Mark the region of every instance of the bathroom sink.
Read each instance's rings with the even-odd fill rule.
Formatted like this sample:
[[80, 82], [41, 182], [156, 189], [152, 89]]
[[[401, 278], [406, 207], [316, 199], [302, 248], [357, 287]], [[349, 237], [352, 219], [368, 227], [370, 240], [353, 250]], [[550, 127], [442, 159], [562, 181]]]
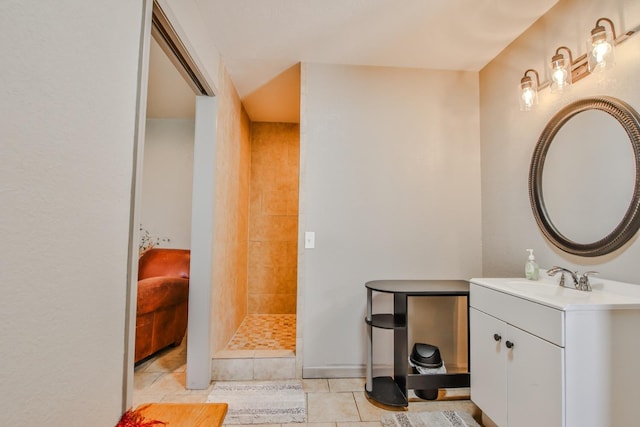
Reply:
[[553, 296], [569, 298], [577, 298], [589, 296], [589, 292], [581, 291], [571, 288], [564, 287], [557, 284], [544, 281], [518, 280], [509, 280], [505, 285], [517, 292], [532, 293], [545, 296]]
[[[484, 278], [470, 279], [473, 283], [558, 309], [565, 310], [593, 310], [619, 308], [640, 308], [640, 296], [635, 292], [626, 293], [619, 291], [627, 285], [632, 289], [638, 289], [637, 285], [627, 284], [598, 279], [598, 285], [590, 292], [559, 286], [557, 279], [546, 276], [537, 282], [519, 278]], [[624, 285], [616, 287], [616, 292], [607, 291], [601, 284], [605, 282]]]
[[551, 300], [564, 305], [578, 303], [576, 302], [584, 303], [595, 295], [593, 292], [587, 292], [561, 286], [555, 283], [551, 283], [544, 281], [516, 280], [512, 280], [505, 283], [506, 287], [512, 290], [514, 294], [529, 299], [533, 299], [532, 297], [542, 298], [547, 301]]

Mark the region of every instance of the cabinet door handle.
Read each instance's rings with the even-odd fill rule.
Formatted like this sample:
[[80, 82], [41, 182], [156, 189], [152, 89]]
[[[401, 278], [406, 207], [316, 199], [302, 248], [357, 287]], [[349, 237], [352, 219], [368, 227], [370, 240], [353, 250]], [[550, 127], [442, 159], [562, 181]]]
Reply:
[[501, 335], [500, 335], [496, 333], [496, 334], [493, 335], [494, 340], [498, 342], [501, 341], [502, 338]]
[[514, 347], [514, 343], [510, 341], [507, 340], [505, 344], [507, 348], [511, 349], [512, 348]]

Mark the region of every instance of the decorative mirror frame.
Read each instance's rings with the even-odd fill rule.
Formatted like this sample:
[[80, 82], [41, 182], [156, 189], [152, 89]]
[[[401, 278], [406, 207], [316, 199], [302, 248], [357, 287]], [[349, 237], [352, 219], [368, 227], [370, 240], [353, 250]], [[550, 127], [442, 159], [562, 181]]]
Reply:
[[[532, 158], [529, 175], [529, 195], [531, 205], [537, 224], [547, 239], [563, 251], [576, 255], [591, 257], [605, 255], [621, 247], [633, 237], [640, 227], [640, 115], [631, 106], [616, 98], [603, 96], [587, 98], [573, 102], [562, 109], [554, 115], [544, 129], [536, 145]], [[542, 175], [546, 156], [555, 136], [562, 126], [575, 115], [586, 110], [599, 110], [609, 114], [619, 122], [628, 136], [633, 149], [635, 165], [635, 179], [633, 195], [628, 208], [620, 223], [607, 235], [601, 239], [591, 243], [582, 244], [569, 239], [560, 232], [553, 223], [545, 206], [542, 187]]]

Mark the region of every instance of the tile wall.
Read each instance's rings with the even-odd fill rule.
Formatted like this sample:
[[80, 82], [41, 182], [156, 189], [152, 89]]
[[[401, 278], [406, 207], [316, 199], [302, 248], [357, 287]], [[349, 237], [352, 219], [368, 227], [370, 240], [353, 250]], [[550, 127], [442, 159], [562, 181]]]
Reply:
[[249, 206], [250, 164], [250, 121], [230, 78], [222, 67], [220, 88], [218, 96], [218, 116], [216, 158], [216, 185], [215, 192], [216, 202], [214, 214], [214, 249], [213, 293], [212, 300], [213, 312], [212, 345], [214, 351], [222, 349], [233, 335], [247, 314], [247, 275]]
[[297, 258], [298, 202], [299, 154], [299, 125], [286, 123], [266, 123], [254, 122], [251, 126], [251, 163], [248, 270], [248, 291], [247, 314], [296, 314]]

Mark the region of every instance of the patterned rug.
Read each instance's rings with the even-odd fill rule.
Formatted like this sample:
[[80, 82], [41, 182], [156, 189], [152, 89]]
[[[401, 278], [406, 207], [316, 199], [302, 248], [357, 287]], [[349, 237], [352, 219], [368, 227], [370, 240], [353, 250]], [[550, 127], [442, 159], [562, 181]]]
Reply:
[[238, 382], [234, 381], [222, 382], [216, 382], [206, 402], [225, 402], [229, 405], [224, 424], [281, 424], [285, 423], [306, 422], [306, 400], [301, 381], [297, 380], [290, 380], [286, 381], [264, 381]]
[[480, 425], [473, 419], [471, 415], [465, 412], [451, 411], [443, 411], [439, 412], [412, 412], [390, 413], [383, 415], [381, 421], [383, 427], [480, 427]]

